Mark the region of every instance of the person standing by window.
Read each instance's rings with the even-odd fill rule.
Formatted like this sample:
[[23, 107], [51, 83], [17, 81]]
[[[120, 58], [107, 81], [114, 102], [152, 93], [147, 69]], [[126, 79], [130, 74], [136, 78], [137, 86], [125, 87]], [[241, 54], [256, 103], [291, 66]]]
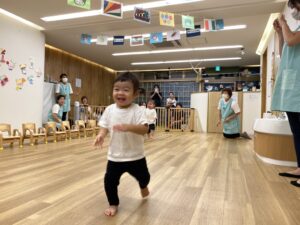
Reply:
[[155, 103], [156, 108], [157, 107], [161, 107], [162, 105], [162, 99], [163, 99], [161, 91], [160, 93], [160, 89], [159, 85], [155, 84], [157, 85], [154, 85], [153, 91], [151, 92], [150, 97]]
[[[294, 143], [296, 151], [297, 161], [298, 164], [295, 170], [283, 173], [279, 173], [280, 176], [295, 178], [299, 179], [296, 181], [291, 181], [291, 184], [300, 188], [300, 115], [300, 95], [299, 97], [300, 81], [300, 26], [294, 31], [291, 30], [283, 14], [280, 18], [275, 20], [273, 25], [279, 39], [280, 47], [281, 60], [275, 84], [271, 108], [274, 111], [286, 112], [288, 117], [292, 133], [293, 133]], [[292, 15], [295, 20], [300, 21], [300, 0], [289, 0], [288, 6], [293, 9]]]
[[66, 121], [67, 119], [68, 112], [71, 110], [71, 102], [70, 95], [74, 94], [73, 93], [72, 87], [70, 83], [68, 82], [68, 78], [67, 74], [61, 74], [60, 77], [60, 81], [56, 86], [56, 95], [64, 95], [65, 97], [65, 102], [63, 108], [63, 110], [62, 121]]

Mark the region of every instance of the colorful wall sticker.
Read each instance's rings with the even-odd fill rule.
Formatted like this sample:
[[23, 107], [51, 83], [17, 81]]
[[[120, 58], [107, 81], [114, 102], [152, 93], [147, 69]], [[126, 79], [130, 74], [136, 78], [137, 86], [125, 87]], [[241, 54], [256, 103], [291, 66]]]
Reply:
[[26, 79], [24, 78], [18, 78], [20, 79], [16, 79], [16, 90], [18, 91], [23, 89], [24, 84], [26, 81]]
[[121, 19], [123, 18], [123, 5], [122, 3], [108, 0], [103, 0], [102, 3], [103, 11], [103, 15], [110, 16]]
[[9, 80], [7, 76], [6, 75], [2, 75], [1, 77], [0, 75], [0, 83], [2, 87], [6, 85], [7, 84]]

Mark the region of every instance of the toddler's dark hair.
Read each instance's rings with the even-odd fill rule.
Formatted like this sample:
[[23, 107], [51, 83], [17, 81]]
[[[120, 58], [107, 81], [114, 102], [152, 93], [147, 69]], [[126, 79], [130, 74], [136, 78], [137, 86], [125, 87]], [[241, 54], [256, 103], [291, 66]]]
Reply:
[[114, 84], [118, 82], [125, 82], [127, 81], [132, 83], [133, 84], [133, 88], [135, 93], [139, 90], [139, 81], [137, 77], [131, 73], [129, 72], [125, 72], [127, 73], [124, 73], [120, 75], [115, 79]]
[[56, 103], [58, 103], [61, 98], [64, 98], [65, 100], [65, 95], [58, 95], [56, 98]]
[[288, 6], [293, 9], [294, 8], [295, 8], [297, 3], [300, 4], [300, 0], [289, 0], [288, 2]]

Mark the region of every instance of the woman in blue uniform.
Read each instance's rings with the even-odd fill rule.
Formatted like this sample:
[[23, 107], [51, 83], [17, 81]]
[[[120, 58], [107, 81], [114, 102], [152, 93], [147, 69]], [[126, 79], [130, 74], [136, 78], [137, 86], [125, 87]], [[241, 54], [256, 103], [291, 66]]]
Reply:
[[68, 76], [65, 74], [61, 74], [60, 77], [60, 83], [57, 84], [56, 89], [56, 94], [59, 95], [64, 95], [65, 97], [65, 102], [63, 108], [63, 113], [62, 120], [65, 121], [67, 120], [67, 115], [68, 113], [71, 109], [71, 100], [70, 95], [73, 94], [72, 86], [71, 85], [68, 81]]
[[232, 97], [232, 90], [226, 88], [222, 90], [222, 98], [220, 99], [218, 108], [219, 112], [219, 119], [218, 126], [223, 125], [223, 134], [225, 138], [229, 138], [232, 139], [240, 137], [251, 139], [247, 133], [245, 132], [241, 134], [240, 131], [240, 121], [239, 116], [241, 112], [240, 108], [238, 104]]
[[[280, 18], [274, 21], [274, 28], [278, 34], [280, 45], [281, 60], [280, 65], [276, 79], [272, 101], [272, 105], [271, 107], [273, 111], [279, 111], [286, 112], [288, 117], [291, 129], [294, 139], [294, 143], [296, 151], [298, 167], [295, 170], [278, 174], [282, 176], [300, 179], [300, 26], [294, 31], [291, 30], [286, 21], [283, 15]], [[292, 15], [295, 20], [300, 21], [300, 0], [289, 0], [288, 4], [293, 10]], [[291, 184], [300, 188], [300, 180], [295, 181], [291, 181]]]

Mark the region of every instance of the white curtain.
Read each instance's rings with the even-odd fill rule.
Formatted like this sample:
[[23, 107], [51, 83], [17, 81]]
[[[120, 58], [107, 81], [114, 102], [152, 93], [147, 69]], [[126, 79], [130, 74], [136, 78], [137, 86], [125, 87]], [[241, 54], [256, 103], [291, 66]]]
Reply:
[[55, 103], [55, 85], [54, 83], [50, 83], [44, 82], [43, 105], [43, 115], [42, 120], [43, 124], [47, 122], [48, 118], [49, 111], [50, 111], [52, 107]]

